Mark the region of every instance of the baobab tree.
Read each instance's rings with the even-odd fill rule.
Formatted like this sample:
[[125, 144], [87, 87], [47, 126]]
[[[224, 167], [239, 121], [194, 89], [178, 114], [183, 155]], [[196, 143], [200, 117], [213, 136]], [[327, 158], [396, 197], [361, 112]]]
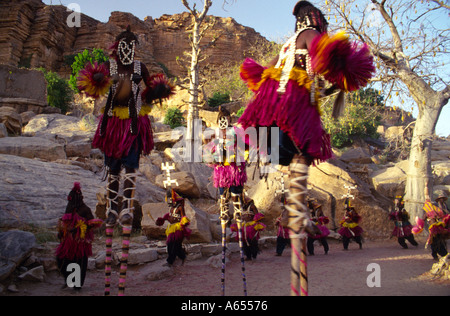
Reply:
[[442, 1], [432, 0], [413, 1], [397, 0], [326, 0], [322, 10], [328, 14], [330, 24], [345, 28], [348, 34], [369, 45], [376, 59], [378, 72], [373, 81], [379, 83], [386, 94], [385, 99], [391, 99], [404, 104], [409, 101], [419, 110], [414, 128], [409, 159], [409, 166], [405, 191], [405, 205], [412, 218], [422, 215], [425, 186], [432, 192], [431, 150], [437, 122], [443, 107], [447, 104], [450, 97], [450, 74], [448, 66], [448, 50], [450, 42], [449, 6]]
[[199, 64], [201, 60], [201, 55], [202, 51], [201, 42], [203, 36], [206, 31], [212, 25], [209, 23], [204, 23], [208, 12], [212, 4], [212, 0], [203, 0], [203, 8], [201, 12], [196, 9], [196, 2], [191, 6], [187, 0], [182, 0], [182, 4], [188, 9], [192, 18], [192, 22], [189, 39], [190, 39], [191, 52], [186, 54], [190, 59], [190, 66], [188, 70], [188, 78], [189, 84], [188, 91], [190, 96], [188, 102], [189, 106], [187, 118], [187, 133], [186, 137], [187, 141], [187, 148], [186, 158], [188, 158], [190, 162], [201, 161], [195, 156], [194, 144], [196, 138], [194, 124], [195, 120], [198, 119], [199, 94], [200, 90], [200, 83]]

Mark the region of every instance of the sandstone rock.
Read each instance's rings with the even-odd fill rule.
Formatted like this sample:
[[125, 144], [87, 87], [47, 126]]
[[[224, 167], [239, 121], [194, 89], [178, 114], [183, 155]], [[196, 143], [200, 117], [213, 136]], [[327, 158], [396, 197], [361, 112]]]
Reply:
[[67, 157], [90, 157], [92, 146], [92, 141], [89, 137], [84, 139], [75, 141], [68, 143], [65, 149], [66, 149], [66, 153]]
[[407, 174], [406, 174], [408, 166], [408, 161], [402, 161], [394, 166], [374, 171], [370, 175], [373, 185], [376, 191], [385, 196], [394, 199], [398, 195], [403, 195], [406, 183]]
[[449, 160], [445, 160], [443, 161], [433, 161], [432, 163], [432, 167], [434, 178], [434, 185], [450, 185], [450, 162]]
[[53, 114], [41, 114], [32, 118], [24, 129], [24, 134], [28, 136], [35, 136], [42, 137], [56, 141], [65, 144], [78, 141], [86, 141], [86, 139], [93, 139], [94, 131], [87, 131], [82, 129], [81, 119], [79, 118], [55, 113]]
[[[189, 242], [192, 243], [208, 243], [212, 241], [212, 238], [210, 226], [209, 217], [207, 213], [194, 207], [189, 200], [185, 199], [185, 212], [190, 221], [189, 227], [192, 232]], [[143, 217], [142, 224], [142, 230], [144, 235], [145, 235], [150, 239], [166, 239], [165, 230], [167, 226], [167, 221], [162, 227], [156, 226], [155, 222], [158, 217], [162, 217], [170, 211], [166, 203], [147, 203], [142, 206]]]
[[[130, 249], [129, 253], [128, 264], [131, 265], [137, 265], [155, 261], [158, 260], [158, 253], [156, 249], [146, 248], [144, 249]], [[121, 254], [118, 254], [119, 257], [121, 257]]]
[[20, 114], [22, 121], [22, 125], [25, 126], [26, 126], [31, 119], [38, 114], [34, 113], [36, 112], [30, 111], [25, 111], [27, 112], [20, 113]]
[[384, 137], [388, 140], [392, 139], [403, 138], [403, 134], [405, 129], [404, 126], [392, 126], [387, 128], [384, 134]]
[[7, 137], [8, 137], [8, 132], [5, 125], [2, 123], [0, 123], [0, 138]]
[[17, 230], [11, 230], [6, 232], [0, 233], [0, 281], [6, 279], [22, 262], [28, 258], [36, 244], [36, 240], [35, 236], [31, 233]]
[[184, 136], [181, 132], [175, 131], [170, 130], [170, 131], [155, 133], [154, 136], [155, 149], [159, 151], [163, 151], [167, 148], [171, 148], [176, 143]]
[[431, 155], [431, 160], [434, 161], [443, 161], [447, 160], [447, 162], [450, 158], [450, 141], [442, 139], [438, 139], [433, 141]]
[[8, 133], [15, 135], [21, 135], [22, 133], [22, 118], [14, 108], [7, 106], [4, 106], [0, 107], [0, 123], [3, 123], [7, 129]]
[[[19, 113], [29, 111], [33, 111], [36, 113], [40, 113], [43, 107], [47, 106], [46, 83], [43, 73], [41, 71], [17, 68], [17, 63], [12, 62], [12, 66], [1, 64], [0, 67], [0, 106], [6, 106], [14, 108]], [[0, 37], [0, 56], [2, 55], [3, 42]], [[2, 36], [9, 36], [4, 33], [4, 25], [2, 22]], [[9, 59], [0, 58], [2, 61], [8, 63]], [[20, 53], [18, 49], [13, 49], [12, 52], [16, 53]], [[0, 11], [4, 11], [2, 7], [4, 2], [0, 4]], [[4, 12], [1, 13], [3, 16]]]
[[[201, 163], [197, 163], [185, 162], [181, 160], [176, 160], [176, 166], [177, 170], [182, 171], [188, 172], [193, 175], [198, 188], [199, 188], [201, 197], [208, 198], [217, 199], [216, 192], [217, 194], [217, 189], [214, 187], [212, 179], [213, 169], [205, 164]], [[181, 141], [174, 146], [180, 145]]]
[[372, 161], [370, 153], [366, 150], [360, 147], [356, 147], [358, 148], [352, 148], [343, 153], [340, 158], [343, 161], [349, 163], [353, 162], [354, 163], [366, 164], [370, 164]]
[[[177, 191], [181, 195], [185, 197], [194, 198], [200, 198], [200, 191], [192, 174], [188, 172], [182, 172], [177, 172], [171, 173], [171, 179], [178, 181], [178, 186], [174, 186], [175, 191]], [[155, 182], [159, 187], [164, 188], [164, 184], [163, 183], [166, 179], [166, 173], [156, 176]]]
[[26, 281], [39, 282], [43, 282], [45, 277], [45, 273], [44, 268], [43, 266], [39, 266], [37, 267], [32, 269], [20, 275], [19, 274], [19, 279]]
[[46, 162], [15, 156], [0, 154], [0, 168], [3, 174], [0, 180], [0, 227], [19, 227], [28, 224], [32, 224], [36, 227], [54, 227], [67, 206], [67, 196], [76, 181], [81, 183], [85, 203], [93, 210], [96, 202], [96, 194], [99, 188], [104, 185], [101, 180], [100, 176], [76, 166], [58, 164], [50, 162]]
[[175, 271], [171, 268], [167, 266], [158, 265], [154, 264], [156, 265], [150, 265], [145, 268], [145, 271], [141, 271], [141, 273], [146, 275], [146, 279], [150, 281], [153, 281], [162, 280], [171, 276], [175, 274]]
[[20, 292], [16, 284], [10, 284], [7, 289], [9, 292], [14, 293], [18, 293]]
[[[107, 50], [114, 41], [115, 37], [129, 25], [139, 38], [140, 46], [136, 53], [136, 58], [143, 61], [152, 73], [162, 71], [161, 67], [156, 61], [165, 65], [172, 75], [179, 76], [185, 73], [185, 69], [177, 64], [177, 56], [182, 56], [185, 51], [190, 50], [189, 43], [189, 37], [185, 34], [191, 23], [191, 16], [187, 13], [178, 14], [171, 16], [165, 15], [157, 19], [147, 18], [143, 21], [129, 13], [121, 12], [112, 12], [108, 22], [103, 23], [83, 14], [81, 18], [81, 27], [73, 28], [69, 27], [66, 22], [67, 16], [66, 7], [59, 5], [47, 6], [38, 0], [26, 1], [0, 1], [0, 15], [2, 22], [0, 36], [0, 58], [6, 63], [14, 66], [22, 63], [31, 68], [45, 67], [68, 77], [71, 70], [65, 63], [64, 56], [69, 56], [80, 52], [85, 49], [100, 48]], [[230, 18], [215, 18], [216, 22], [213, 27], [206, 32], [202, 44], [210, 42], [213, 38], [217, 37], [216, 44], [206, 50], [205, 55], [209, 57], [206, 62], [214, 67], [222, 66], [226, 61], [233, 62], [239, 62], [243, 60], [250, 44], [266, 41], [261, 35], [254, 30], [240, 25]]]
[[7, 137], [5, 138], [0, 138], [0, 154], [5, 154], [23, 157], [28, 158], [37, 158], [42, 159], [48, 161], [53, 161], [59, 159], [66, 159], [66, 154], [64, 150], [64, 146], [56, 143], [44, 138], [36, 137]]

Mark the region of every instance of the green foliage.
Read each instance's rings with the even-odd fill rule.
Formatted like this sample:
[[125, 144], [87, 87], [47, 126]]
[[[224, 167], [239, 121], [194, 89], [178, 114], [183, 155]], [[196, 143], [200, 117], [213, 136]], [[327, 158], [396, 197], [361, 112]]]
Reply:
[[180, 126], [183, 126], [183, 121], [184, 121], [182, 112], [176, 107], [173, 107], [168, 109], [165, 117], [163, 123], [168, 125], [173, 129]]
[[80, 92], [77, 87], [77, 79], [79, 71], [83, 69], [88, 62], [93, 63], [96, 61], [99, 63], [103, 63], [108, 61], [108, 57], [102, 49], [98, 49], [94, 48], [91, 53], [86, 49], [81, 53], [80, 53], [74, 57], [74, 61], [71, 66], [72, 68], [72, 74], [70, 77], [69, 82], [70, 86], [75, 93], [79, 93]]
[[244, 112], [246, 108], [247, 107], [242, 107], [237, 111], [236, 115], [237, 117], [241, 117]]
[[[240, 67], [243, 61], [236, 63], [226, 62], [217, 67], [212, 67], [209, 65], [208, 69], [203, 70], [203, 74], [207, 81], [205, 85], [205, 94], [209, 96], [213, 94], [213, 97], [207, 101], [211, 107], [211, 99], [215, 99], [216, 92], [222, 95], [228, 95], [230, 99], [226, 102], [235, 101], [241, 101], [244, 105], [254, 96], [253, 92], [249, 89], [240, 76]], [[252, 58], [262, 65], [267, 65], [279, 52], [281, 48], [281, 45], [274, 42], [259, 41], [254, 43], [249, 43], [249, 46], [245, 55]]]
[[334, 101], [324, 108], [324, 113], [322, 117], [325, 129], [330, 134], [332, 146], [339, 148], [351, 145], [355, 138], [364, 138], [369, 137], [374, 138], [378, 138], [377, 128], [380, 124], [380, 114], [382, 109], [384, 98], [374, 89], [368, 88], [348, 95], [346, 99], [346, 107], [342, 116], [337, 120], [333, 119], [331, 115]]
[[219, 92], [215, 92], [213, 95], [213, 97], [209, 98], [208, 102], [209, 106], [214, 107], [216, 107], [226, 103], [228, 103], [231, 101], [230, 94], [226, 92], [225, 93]]
[[55, 107], [60, 109], [63, 114], [67, 112], [69, 105], [72, 100], [73, 94], [68, 83], [68, 81], [62, 78], [57, 74], [53, 72], [47, 70], [43, 68], [39, 68], [38, 70], [43, 71], [45, 79], [47, 83], [47, 102], [50, 106]]

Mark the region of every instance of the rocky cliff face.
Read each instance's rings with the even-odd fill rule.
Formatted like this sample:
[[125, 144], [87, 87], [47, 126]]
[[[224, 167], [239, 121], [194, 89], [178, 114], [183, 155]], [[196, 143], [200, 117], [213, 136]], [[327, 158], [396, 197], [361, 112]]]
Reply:
[[[189, 40], [186, 32], [189, 28], [191, 19], [188, 13], [184, 13], [171, 16], [165, 15], [158, 19], [147, 17], [142, 21], [130, 13], [112, 12], [108, 23], [103, 23], [83, 14], [81, 16], [81, 27], [69, 27], [66, 22], [69, 14], [64, 6], [47, 6], [39, 0], [26, 1], [22, 0], [2, 0], [0, 4], [0, 62], [14, 66], [43, 67], [55, 71], [65, 76], [69, 75], [71, 70], [65, 59], [86, 49], [100, 48], [107, 50], [114, 41], [115, 37], [129, 25], [139, 38], [140, 44], [136, 57], [145, 63], [152, 71], [161, 71], [161, 63], [174, 75], [181, 75], [185, 71], [177, 63], [177, 57], [183, 56], [183, 52], [189, 50]], [[245, 27], [230, 18], [221, 18], [209, 17], [216, 22], [211, 29], [206, 32], [204, 39], [205, 45], [213, 38], [218, 37], [216, 44], [205, 51], [206, 61], [208, 65], [220, 66], [229, 61], [239, 62], [245, 57], [245, 51], [250, 45], [259, 41], [266, 41], [261, 35], [250, 28]]]

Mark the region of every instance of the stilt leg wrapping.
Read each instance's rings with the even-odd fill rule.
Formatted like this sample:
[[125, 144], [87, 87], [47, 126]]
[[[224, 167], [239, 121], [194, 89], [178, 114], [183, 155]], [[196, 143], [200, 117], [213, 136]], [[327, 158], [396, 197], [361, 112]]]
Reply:
[[238, 233], [239, 243], [240, 253], [242, 268], [243, 286], [244, 296], [247, 296], [247, 285], [245, 269], [245, 259], [243, 247], [242, 221], [242, 204], [239, 195], [232, 194], [234, 209], [234, 217], [236, 221]]
[[222, 196], [220, 202], [220, 209], [221, 213], [220, 215], [222, 231], [222, 263], [221, 286], [222, 296], [225, 296], [225, 279], [226, 257], [226, 227], [229, 220], [229, 216], [226, 197]]
[[308, 165], [301, 163], [298, 159], [294, 159], [290, 166], [291, 175], [288, 203], [286, 207], [289, 212], [289, 225], [292, 251], [291, 264], [291, 296], [308, 296], [308, 291], [307, 267], [306, 248], [306, 236], [305, 229], [309, 221], [308, 213], [305, 201], [307, 191]]
[[124, 226], [123, 228], [122, 241], [122, 254], [120, 262], [121, 262], [120, 268], [119, 281], [119, 290], [118, 295], [120, 296], [124, 296], [126, 279], [127, 267], [129, 251], [130, 239], [132, 227], [130, 226]]
[[105, 296], [110, 296], [111, 274], [112, 251], [112, 241], [114, 228], [110, 226], [106, 226], [106, 246], [105, 267]]

